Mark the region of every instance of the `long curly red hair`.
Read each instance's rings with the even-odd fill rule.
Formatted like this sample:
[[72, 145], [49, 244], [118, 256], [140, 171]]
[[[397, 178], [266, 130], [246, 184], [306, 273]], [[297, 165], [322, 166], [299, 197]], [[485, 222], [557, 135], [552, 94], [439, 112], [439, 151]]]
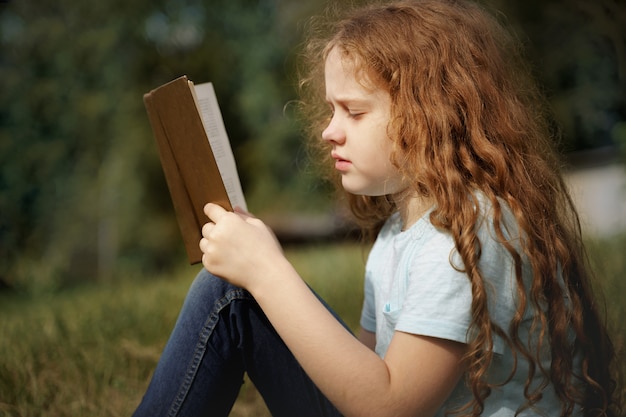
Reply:
[[[329, 161], [329, 153], [319, 135], [329, 117], [324, 97], [323, 60], [330, 49], [336, 46], [355, 61], [368, 81], [389, 92], [392, 102], [389, 132], [395, 147], [390, 158], [404, 176], [410, 180], [416, 192], [434, 201], [436, 209], [430, 214], [431, 223], [452, 235], [472, 288], [472, 339], [468, 345], [466, 379], [475, 399], [457, 412], [478, 417], [493, 387], [484, 379], [493, 357], [491, 348], [495, 334], [503, 337], [515, 352], [530, 361], [530, 371], [525, 393], [528, 408], [541, 398], [541, 390], [551, 383], [561, 401], [560, 416], [570, 416], [579, 405], [587, 416], [617, 416], [621, 411], [611, 367], [616, 355], [592, 293], [591, 277], [577, 214], [560, 171], [554, 147], [556, 136], [544, 98], [533, 81], [517, 42], [494, 17], [475, 3], [450, 0], [422, 0], [361, 7], [331, 24], [315, 22], [304, 54], [306, 71], [301, 78], [303, 112], [311, 122], [308, 126], [315, 145], [322, 151], [322, 160]], [[481, 245], [477, 235], [476, 193], [484, 195], [492, 203], [495, 231], [503, 230], [503, 203], [513, 212], [524, 241], [518, 250], [500, 232], [497, 237], [515, 261], [519, 306], [508, 330], [497, 327], [489, 317], [486, 286], [479, 265]], [[350, 209], [366, 234], [374, 235], [386, 219], [397, 209], [389, 197], [346, 196]], [[525, 309], [534, 309], [534, 326], [541, 332], [537, 340], [548, 340], [551, 353], [551, 368], [542, 368], [537, 348], [518, 334]], [[533, 280], [527, 290], [521, 276], [524, 259], [531, 265]], [[534, 390], [529, 382], [536, 373], [542, 375], [545, 383]], [[575, 365], [575, 357], [583, 358], [580, 373]]]

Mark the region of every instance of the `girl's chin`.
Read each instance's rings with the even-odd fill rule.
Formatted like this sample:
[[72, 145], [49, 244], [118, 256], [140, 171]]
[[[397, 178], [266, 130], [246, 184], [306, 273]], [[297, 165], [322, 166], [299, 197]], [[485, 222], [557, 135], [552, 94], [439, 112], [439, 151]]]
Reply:
[[377, 197], [387, 195], [396, 195], [402, 192], [406, 188], [385, 186], [385, 187], [378, 186], [374, 184], [365, 184], [361, 183], [357, 184], [351, 181], [343, 175], [342, 180], [342, 186], [345, 191], [351, 194], [356, 195], [362, 196]]

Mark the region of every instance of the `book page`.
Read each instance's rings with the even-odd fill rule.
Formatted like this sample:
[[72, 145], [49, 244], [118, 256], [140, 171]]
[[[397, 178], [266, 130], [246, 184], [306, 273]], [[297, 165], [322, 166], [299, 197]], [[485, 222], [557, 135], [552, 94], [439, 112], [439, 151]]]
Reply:
[[230, 201], [233, 208], [237, 206], [247, 211], [247, 206], [245, 200], [236, 166], [234, 157], [227, 134], [212, 83], [204, 83], [195, 85], [190, 81], [190, 87], [196, 99], [196, 103], [220, 173]]

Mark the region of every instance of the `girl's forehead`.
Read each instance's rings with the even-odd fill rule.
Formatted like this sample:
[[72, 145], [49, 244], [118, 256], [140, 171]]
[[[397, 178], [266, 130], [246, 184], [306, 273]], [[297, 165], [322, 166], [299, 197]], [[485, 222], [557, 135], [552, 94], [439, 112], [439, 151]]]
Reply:
[[340, 65], [344, 73], [352, 77], [364, 88], [371, 91], [381, 87], [373, 81], [372, 75], [362, 63], [362, 59], [355, 53], [336, 45], [329, 50], [325, 57], [325, 66], [328, 71], [329, 66]]
[[341, 61], [344, 67], [351, 67], [356, 65], [356, 58], [355, 54], [339, 46], [335, 45], [326, 52], [325, 57], [325, 61]]

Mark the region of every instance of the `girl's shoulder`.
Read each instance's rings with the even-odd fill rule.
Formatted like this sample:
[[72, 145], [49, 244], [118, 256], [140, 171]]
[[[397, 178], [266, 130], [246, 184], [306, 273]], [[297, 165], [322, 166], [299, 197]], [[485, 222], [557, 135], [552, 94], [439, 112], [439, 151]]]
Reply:
[[[473, 197], [477, 214], [475, 229], [478, 238], [484, 247], [501, 246], [502, 238], [515, 246], [519, 245], [521, 238], [519, 227], [511, 209], [507, 203], [501, 198], [496, 198], [498, 212], [500, 213], [496, 221], [496, 206], [484, 193], [477, 191]], [[377, 240], [386, 243], [393, 241], [400, 243], [406, 241], [417, 241], [442, 240], [454, 244], [450, 232], [439, 228], [432, 224], [430, 217], [432, 212], [436, 210], [436, 206], [433, 206], [423, 214], [421, 218], [405, 230], [399, 212], [393, 213], [385, 222], [378, 235]]]
[[498, 216], [496, 216], [496, 208], [494, 203], [486, 196], [481, 192], [477, 192], [476, 197], [479, 213], [476, 229], [479, 238], [483, 244], [492, 243], [500, 246], [503, 240], [513, 244], [513, 246], [519, 246], [522, 237], [518, 223], [510, 206], [502, 198], [496, 197]]
[[385, 222], [378, 235], [378, 239], [386, 241], [391, 240], [413, 240], [422, 238], [426, 234], [434, 232], [439, 233], [431, 223], [429, 217], [434, 207], [432, 207], [423, 214], [422, 217], [405, 230], [404, 228], [404, 224], [399, 212], [393, 213]]

